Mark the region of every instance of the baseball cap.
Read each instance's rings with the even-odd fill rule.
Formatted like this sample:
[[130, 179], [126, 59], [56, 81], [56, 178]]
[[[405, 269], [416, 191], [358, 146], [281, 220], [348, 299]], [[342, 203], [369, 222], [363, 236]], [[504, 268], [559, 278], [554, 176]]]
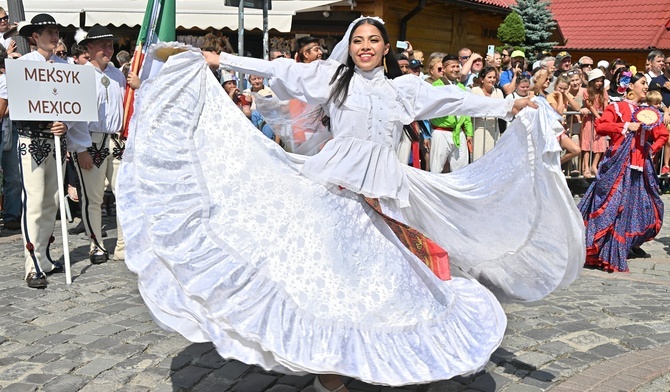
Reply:
[[564, 51], [560, 51], [556, 56], [556, 62], [557, 64], [561, 63], [563, 59], [568, 58], [572, 59], [571, 58], [571, 56], [568, 52]]
[[514, 50], [511, 55], [511, 58], [519, 57], [523, 57], [525, 60], [525, 55], [523, 51], [519, 50]]
[[413, 59], [409, 61], [409, 68], [412, 69], [421, 68], [422, 66], [421, 62], [419, 60]]

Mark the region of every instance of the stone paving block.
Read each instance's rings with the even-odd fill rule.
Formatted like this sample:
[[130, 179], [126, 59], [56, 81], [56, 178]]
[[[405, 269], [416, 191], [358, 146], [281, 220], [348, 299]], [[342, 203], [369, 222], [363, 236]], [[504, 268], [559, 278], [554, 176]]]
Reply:
[[556, 358], [554, 356], [542, 353], [536, 352], [529, 352], [518, 355], [515, 359], [512, 360], [512, 364], [517, 367], [524, 369], [533, 370], [537, 369], [549, 362], [554, 360]]
[[301, 390], [299, 389], [288, 385], [282, 384], [275, 384], [275, 385], [266, 390], [266, 392], [298, 392]]
[[310, 385], [314, 382], [314, 376], [312, 375], [299, 376], [293, 375], [285, 375], [279, 378], [278, 384], [283, 384], [294, 387], [301, 390]]
[[490, 391], [501, 390], [514, 381], [510, 378], [505, 376], [497, 373], [487, 373], [477, 377], [473, 382], [468, 384], [467, 388], [473, 389], [479, 391]]
[[140, 353], [124, 360], [119, 362], [116, 366], [116, 368], [130, 370], [134, 369], [137, 370], [146, 369], [155, 365], [160, 362], [161, 359], [158, 357], [150, 354]]
[[84, 387], [88, 383], [88, 378], [86, 377], [69, 374], [67, 374], [57, 378], [51, 382], [45, 385], [41, 389], [41, 391], [48, 392], [66, 392], [77, 391]]
[[151, 389], [147, 387], [137, 386], [128, 385], [120, 387], [115, 391], [117, 392], [149, 392], [152, 390]]
[[33, 373], [28, 375], [22, 381], [26, 383], [42, 385], [47, 383], [61, 375], [53, 374], [37, 373]]
[[194, 364], [200, 366], [215, 369], [221, 368], [227, 361], [220, 356], [216, 350], [212, 350], [200, 356], [195, 359]]
[[229, 390], [232, 392], [239, 392], [260, 391], [264, 391], [277, 382], [277, 377], [273, 376], [265, 375], [257, 373], [253, 373], [239, 381]]
[[381, 386], [368, 384], [358, 380], [352, 380], [351, 382], [347, 384], [347, 388], [351, 390], [358, 390], [368, 392], [378, 392], [381, 390]]
[[35, 344], [39, 344], [53, 346], [61, 344], [66, 342], [75, 336], [67, 333], [55, 333], [57, 334], [50, 335], [36, 341]]
[[[185, 388], [191, 388], [197, 384], [201, 380], [206, 376], [212, 372], [212, 369], [195, 366], [188, 366], [172, 374], [170, 378], [173, 384], [178, 387]], [[248, 391], [254, 390], [261, 391], [264, 389], [249, 389]]]
[[523, 335], [535, 340], [540, 341], [546, 341], [565, 334], [565, 332], [556, 328], [543, 328], [539, 329], [534, 329], [523, 332]]
[[33, 356], [29, 360], [28, 358], [28, 362], [43, 363], [47, 363], [56, 360], [62, 356], [61, 354], [51, 353], [44, 353]]
[[44, 373], [63, 374], [68, 374], [80, 363], [67, 359], [62, 358], [56, 361], [43, 365], [41, 369]]
[[251, 366], [235, 360], [231, 360], [222, 367], [213, 373], [218, 377], [233, 380], [239, 378], [244, 374], [251, 369]]
[[641, 337], [639, 338], [627, 338], [621, 340], [621, 344], [625, 347], [629, 347], [633, 349], [644, 349], [648, 348], [653, 347], [656, 343], [646, 338]]
[[647, 326], [636, 324], [630, 324], [628, 325], [621, 326], [617, 328], [626, 332], [636, 337], [639, 336], [654, 334], [655, 330], [652, 328]]
[[20, 380], [27, 374], [35, 372], [42, 366], [34, 363], [24, 362], [16, 362], [14, 363], [0, 368], [0, 381], [15, 382]]
[[35, 329], [21, 333], [13, 337], [13, 339], [19, 342], [27, 344], [31, 344], [44, 337], [48, 336], [48, 333], [40, 329], [35, 328]]
[[143, 352], [146, 347], [142, 345], [128, 344], [122, 343], [117, 346], [110, 349], [106, 352], [110, 355], [119, 357], [124, 358], [128, 358], [132, 356]]
[[103, 372], [111, 368], [119, 362], [119, 358], [105, 357], [98, 357], [88, 363], [80, 368], [76, 369], [73, 373], [77, 374], [92, 377], [94, 377]]
[[13, 383], [2, 388], [2, 392], [31, 392], [36, 390], [38, 386], [24, 383]]
[[607, 359], [615, 357], [624, 353], [628, 352], [628, 350], [614, 344], [607, 343], [609, 344], [604, 344], [593, 348], [587, 351], [588, 353], [602, 357]]
[[120, 340], [114, 337], [102, 337], [90, 343], [83, 346], [86, 350], [101, 352], [105, 352], [122, 344]]
[[24, 347], [12, 353], [12, 357], [13, 356], [22, 360], [27, 360], [35, 356], [43, 353], [50, 348], [49, 346], [36, 343], [31, 345]]
[[506, 392], [539, 392], [543, 391], [543, 389], [533, 386], [529, 385], [517, 384], [513, 384], [503, 390]]
[[134, 371], [118, 369], [114, 367], [102, 372], [95, 377], [92, 382], [95, 384], [107, 384], [116, 385], [115, 389], [119, 386], [127, 384], [130, 380], [136, 374]]
[[589, 322], [583, 321], [573, 321], [575, 322], [561, 323], [554, 326], [558, 329], [570, 333], [587, 330], [593, 330], [598, 328], [598, 325]]
[[112, 324], [110, 325], [105, 325], [90, 331], [89, 333], [92, 335], [110, 336], [125, 330], [125, 328], [117, 325]]
[[66, 343], [64, 343], [57, 345], [52, 346], [45, 351], [45, 353], [60, 354], [64, 354], [72, 352], [72, 351], [81, 349], [81, 346], [79, 344], [75, 344], [70, 342]]
[[539, 351], [547, 354], [554, 357], [558, 357], [575, 351], [575, 349], [569, 345], [563, 342], [556, 341], [552, 341], [541, 345], [534, 348]]
[[164, 381], [170, 377], [170, 372], [162, 369], [151, 368], [147, 368], [146, 370], [139, 373], [129, 381], [129, 385], [136, 385], [149, 387], [153, 387], [160, 384]]
[[579, 331], [559, 338], [559, 340], [564, 342], [571, 346], [580, 351], [585, 351], [603, 344], [608, 343], [612, 340], [608, 338], [589, 331]]
[[203, 392], [220, 391], [224, 391], [238, 381], [234, 380], [216, 377], [213, 373], [211, 373], [196, 385], [192, 390], [194, 392]]

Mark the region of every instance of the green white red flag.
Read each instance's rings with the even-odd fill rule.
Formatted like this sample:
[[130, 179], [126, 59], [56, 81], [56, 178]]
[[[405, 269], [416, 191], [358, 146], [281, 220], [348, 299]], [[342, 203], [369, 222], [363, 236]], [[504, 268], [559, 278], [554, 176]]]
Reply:
[[[176, 41], [176, 11], [175, 0], [148, 0], [144, 18], [138, 38], [130, 70], [139, 76], [142, 69], [150, 65], [145, 63], [145, 56], [150, 45], [160, 42]], [[127, 138], [128, 134], [128, 127], [133, 113], [134, 99], [134, 91], [127, 85], [124, 101], [123, 136]]]

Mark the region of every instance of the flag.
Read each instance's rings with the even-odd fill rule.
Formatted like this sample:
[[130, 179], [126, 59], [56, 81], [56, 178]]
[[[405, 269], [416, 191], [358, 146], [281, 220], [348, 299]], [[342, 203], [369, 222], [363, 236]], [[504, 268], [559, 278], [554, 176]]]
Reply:
[[[139, 76], [142, 69], [144, 75], [151, 68], [151, 64], [145, 64], [145, 56], [150, 45], [160, 42], [176, 41], [176, 13], [175, 0], [148, 0], [143, 23], [138, 37], [134, 54], [131, 64], [130, 71]], [[124, 100], [123, 137], [127, 139], [128, 133], [128, 127], [133, 113], [134, 97], [134, 91], [127, 85]]]

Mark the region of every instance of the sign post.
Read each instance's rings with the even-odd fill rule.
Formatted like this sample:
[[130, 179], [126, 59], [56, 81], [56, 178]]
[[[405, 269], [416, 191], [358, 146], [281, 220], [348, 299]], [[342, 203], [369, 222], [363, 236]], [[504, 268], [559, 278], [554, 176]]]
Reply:
[[[37, 121], [83, 122], [98, 121], [97, 100], [95, 82], [95, 72], [93, 67], [57, 63], [26, 61], [7, 61], [6, 65], [9, 113], [12, 120]], [[66, 284], [72, 284], [65, 204], [64, 180], [62, 164], [61, 140], [59, 136], [55, 136], [55, 147], [58, 184], [59, 204], [63, 243]]]

